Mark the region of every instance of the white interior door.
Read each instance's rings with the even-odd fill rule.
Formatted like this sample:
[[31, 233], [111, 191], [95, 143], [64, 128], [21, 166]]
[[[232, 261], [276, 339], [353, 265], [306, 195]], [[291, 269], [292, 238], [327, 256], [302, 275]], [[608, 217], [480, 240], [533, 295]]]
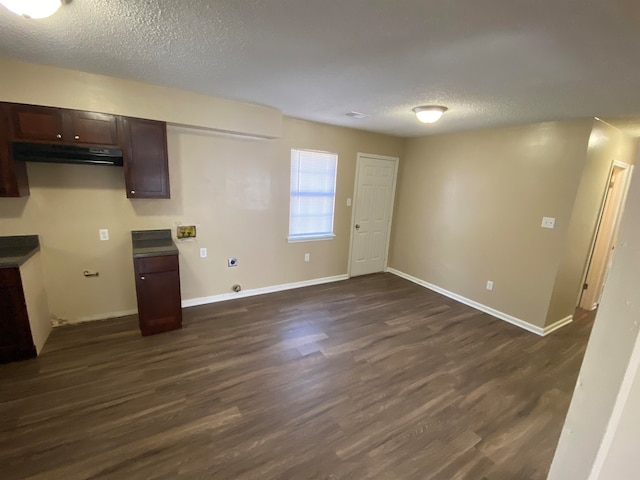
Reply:
[[582, 309], [593, 310], [598, 306], [611, 262], [621, 216], [628, 188], [631, 170], [629, 165], [619, 162], [614, 162], [609, 181], [599, 224], [588, 267], [581, 299], [579, 305]]
[[398, 162], [397, 158], [363, 154], [358, 154], [354, 209], [352, 227], [350, 267], [350, 276], [355, 276], [384, 271], [386, 265], [396, 180]]

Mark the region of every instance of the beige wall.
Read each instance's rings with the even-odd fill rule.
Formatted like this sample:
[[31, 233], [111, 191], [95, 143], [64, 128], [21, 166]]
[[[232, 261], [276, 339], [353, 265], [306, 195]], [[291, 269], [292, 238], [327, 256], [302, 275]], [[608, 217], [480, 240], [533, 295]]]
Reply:
[[[582, 173], [592, 121], [582, 120], [473, 131], [409, 139], [400, 166], [389, 266], [425, 281], [539, 327], [544, 327], [553, 285], [563, 252], [574, 202]], [[556, 228], [551, 230], [540, 228], [542, 216], [556, 217]], [[487, 280], [494, 281], [494, 291], [485, 290]]]
[[[197, 224], [197, 240], [179, 243], [183, 300], [229, 293], [233, 283], [240, 283], [244, 290], [347, 274], [351, 210], [345, 202], [353, 193], [357, 152], [402, 156], [403, 139], [293, 119], [284, 118], [280, 130], [281, 138], [274, 140], [247, 138], [173, 126], [168, 129], [169, 162], [172, 198], [168, 200], [130, 200], [125, 197], [124, 178], [122, 168], [79, 165], [28, 164], [31, 193], [30, 197], [0, 199], [0, 235], [39, 234], [41, 243], [44, 273], [51, 313], [61, 320], [77, 321], [128, 313], [136, 309], [130, 234], [133, 229], [173, 228], [178, 224]], [[292, 147], [332, 151], [339, 154], [334, 240], [287, 244], [289, 199], [290, 153]], [[76, 79], [72, 87], [85, 78], [85, 74], [66, 71], [62, 79], [52, 75], [52, 91], [57, 92], [50, 100], [41, 92], [38, 103], [55, 104], [65, 90], [60, 82]], [[91, 109], [111, 112], [111, 96], [118, 97], [121, 89], [109, 90], [108, 85], [119, 80], [103, 80], [106, 98], [91, 98], [90, 90], [79, 94], [91, 101]], [[153, 111], [158, 98], [154, 87], [149, 91], [136, 87], [136, 95], [141, 95], [139, 115]], [[181, 105], [183, 122], [191, 125], [196, 124], [202, 111], [189, 100]], [[111, 239], [105, 242], [98, 241], [99, 228], [109, 228]], [[239, 267], [228, 268], [225, 261], [232, 255], [239, 259]], [[83, 270], [100, 271], [99, 278], [84, 278]], [[7, 101], [32, 101], [22, 97], [9, 97], [0, 89]], [[199, 247], [208, 247], [208, 258], [199, 258]], [[310, 263], [304, 263], [304, 253], [311, 253]], [[69, 106], [89, 108], [88, 103], [83, 103]]]
[[282, 113], [277, 109], [229, 100], [151, 84], [53, 67], [0, 58], [0, 101], [34, 104], [110, 113], [166, 121], [171, 123], [269, 138], [280, 137], [282, 128]]
[[582, 286], [586, 268], [596, 231], [597, 224], [605, 194], [612, 165], [615, 160], [631, 164], [635, 163], [636, 147], [637, 141], [614, 127], [596, 119], [589, 140], [586, 163], [576, 198], [562, 261], [557, 274], [547, 317], [547, 325], [574, 313]]
[[[616, 251], [573, 396], [549, 475], [548, 480], [594, 480], [599, 477], [590, 477], [591, 470], [602, 444], [605, 432], [621, 389], [629, 379], [633, 380], [635, 373], [628, 375], [630, 360], [640, 354], [638, 343], [640, 304], [637, 300], [640, 280], [640, 177], [636, 174], [632, 179], [625, 211], [622, 218]], [[618, 443], [608, 454], [618, 456], [617, 460], [610, 456], [608, 461], [625, 462], [627, 469], [637, 464], [638, 427], [635, 421], [627, 426], [634, 430], [629, 433], [626, 425], [621, 424], [618, 440], [627, 438], [635, 448], [633, 453], [635, 460], [631, 459]], [[623, 414], [624, 419], [636, 419], [639, 401], [636, 388], [628, 400], [635, 404], [634, 410]], [[603, 476], [602, 479], [629, 480], [637, 478], [637, 468], [632, 476]], [[603, 473], [625, 470], [607, 470], [615, 466], [610, 464]], [[621, 469], [625, 465], [617, 464]]]
[[[640, 457], [637, 450], [640, 443], [640, 432], [637, 427], [640, 423], [640, 372], [636, 365], [635, 377], [631, 377], [631, 384], [629, 393], [621, 412], [620, 418], [615, 430], [612, 434], [611, 444], [603, 459], [603, 464], [601, 472], [595, 479], [600, 480], [636, 480], [640, 471]], [[640, 348], [640, 345], [636, 345], [636, 349]]]

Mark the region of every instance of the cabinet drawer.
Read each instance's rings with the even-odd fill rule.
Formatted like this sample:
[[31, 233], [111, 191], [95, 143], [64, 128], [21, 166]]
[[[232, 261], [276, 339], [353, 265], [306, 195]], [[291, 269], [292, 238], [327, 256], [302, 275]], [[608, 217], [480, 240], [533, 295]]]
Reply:
[[18, 268], [0, 268], [0, 288], [21, 286], [21, 279], [20, 272]]
[[167, 256], [161, 256], [141, 258], [135, 259], [135, 268], [137, 274], [144, 274], [160, 272], [173, 271], [178, 270], [178, 255], [169, 255]]

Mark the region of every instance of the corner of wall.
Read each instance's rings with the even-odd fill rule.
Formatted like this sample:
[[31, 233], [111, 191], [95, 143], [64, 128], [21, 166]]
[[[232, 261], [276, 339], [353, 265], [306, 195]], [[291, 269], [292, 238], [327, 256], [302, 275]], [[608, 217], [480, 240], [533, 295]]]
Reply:
[[574, 202], [562, 256], [557, 271], [544, 325], [549, 326], [572, 314], [577, 306], [596, 234], [601, 210], [605, 196], [607, 183], [614, 159], [633, 164], [637, 153], [638, 142], [611, 125], [595, 119], [586, 145], [584, 166], [580, 175], [580, 182]]

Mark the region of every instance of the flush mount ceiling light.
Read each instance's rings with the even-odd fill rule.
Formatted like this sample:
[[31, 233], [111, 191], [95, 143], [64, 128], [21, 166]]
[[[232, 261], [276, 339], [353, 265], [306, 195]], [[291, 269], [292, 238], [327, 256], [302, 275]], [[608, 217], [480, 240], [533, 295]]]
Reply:
[[426, 123], [433, 123], [439, 120], [441, 117], [448, 109], [447, 107], [434, 105], [428, 106], [419, 106], [412, 109], [416, 115], [419, 121]]
[[23, 17], [33, 19], [39, 19], [48, 17], [54, 14], [64, 2], [61, 0], [0, 0], [0, 4], [12, 12]]

